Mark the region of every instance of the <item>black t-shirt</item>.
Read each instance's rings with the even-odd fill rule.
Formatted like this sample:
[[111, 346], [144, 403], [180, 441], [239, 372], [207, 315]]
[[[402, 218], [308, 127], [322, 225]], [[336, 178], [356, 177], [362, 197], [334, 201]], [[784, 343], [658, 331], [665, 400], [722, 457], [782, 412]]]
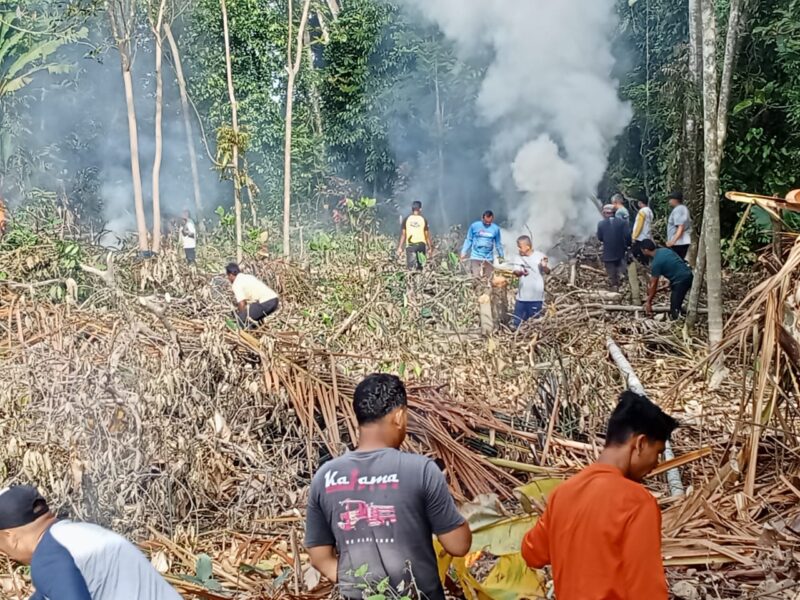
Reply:
[[339, 557], [339, 582], [342, 595], [353, 599], [362, 599], [362, 589], [357, 586], [367, 583], [372, 586], [387, 577], [395, 589], [402, 584], [408, 591], [412, 577], [421, 596], [433, 600], [444, 600], [444, 592], [439, 579], [436, 559], [431, 536], [451, 532], [465, 521], [457, 510], [443, 474], [434, 462], [425, 457], [388, 448], [367, 452], [351, 452], [324, 465], [316, 474], [311, 486], [307, 515], [305, 545], [309, 547], [331, 545], [336, 547]]

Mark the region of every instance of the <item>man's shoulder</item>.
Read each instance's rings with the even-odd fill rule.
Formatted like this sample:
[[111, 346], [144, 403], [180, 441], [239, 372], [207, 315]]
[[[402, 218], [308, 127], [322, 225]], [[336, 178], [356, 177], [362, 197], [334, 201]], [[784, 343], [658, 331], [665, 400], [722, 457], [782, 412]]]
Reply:
[[135, 547], [123, 537], [112, 531], [95, 524], [69, 521], [60, 521], [52, 526], [49, 531], [55, 541], [67, 549], [73, 556], [80, 555], [88, 555], [113, 546], [128, 546], [133, 549]]

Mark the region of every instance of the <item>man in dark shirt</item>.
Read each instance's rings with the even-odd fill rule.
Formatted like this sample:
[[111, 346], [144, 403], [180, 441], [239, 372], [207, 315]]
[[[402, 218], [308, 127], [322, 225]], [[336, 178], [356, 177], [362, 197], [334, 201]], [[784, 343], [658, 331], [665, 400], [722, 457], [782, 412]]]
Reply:
[[643, 240], [640, 246], [641, 252], [651, 260], [651, 276], [645, 308], [646, 314], [652, 314], [652, 302], [658, 290], [659, 277], [663, 276], [669, 280], [671, 292], [670, 305], [670, 315], [672, 319], [676, 319], [683, 313], [682, 306], [686, 295], [692, 287], [693, 279], [693, 273], [687, 263], [675, 252], [666, 248], [657, 248], [652, 240]]
[[626, 268], [625, 259], [627, 250], [631, 243], [631, 236], [627, 220], [614, 218], [614, 207], [606, 204], [603, 208], [603, 220], [599, 222], [597, 229], [597, 236], [603, 245], [603, 260], [609, 280], [610, 291], [619, 291], [619, 280]]
[[359, 448], [327, 463], [319, 469], [312, 482], [307, 513], [305, 544], [313, 566], [330, 580], [339, 584], [341, 594], [347, 599], [362, 599], [365, 585], [375, 594], [378, 583], [387, 578], [396, 591], [402, 584], [403, 596], [445, 600], [431, 537], [435, 534], [445, 550], [455, 556], [464, 556], [469, 551], [472, 537], [468, 525], [457, 510], [443, 474], [434, 462], [424, 456], [401, 452], [399, 448], [405, 438], [408, 408], [404, 386], [397, 376], [374, 373], [361, 382], [355, 390], [353, 407], [359, 424]]

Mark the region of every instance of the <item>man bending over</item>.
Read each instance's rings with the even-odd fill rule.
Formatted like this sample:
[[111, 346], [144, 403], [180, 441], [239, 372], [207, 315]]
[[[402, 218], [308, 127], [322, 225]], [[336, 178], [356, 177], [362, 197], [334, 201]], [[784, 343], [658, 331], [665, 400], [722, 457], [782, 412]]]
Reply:
[[256, 326], [265, 318], [277, 310], [278, 306], [278, 294], [253, 275], [241, 273], [237, 263], [229, 263], [226, 267], [226, 274], [232, 288], [237, 304], [236, 318], [241, 328], [251, 328]]

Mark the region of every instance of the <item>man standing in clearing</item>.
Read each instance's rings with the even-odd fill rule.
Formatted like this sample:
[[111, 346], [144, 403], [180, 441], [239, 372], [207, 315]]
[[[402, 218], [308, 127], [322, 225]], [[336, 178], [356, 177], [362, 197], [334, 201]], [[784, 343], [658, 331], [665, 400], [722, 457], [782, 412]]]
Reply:
[[402, 452], [398, 449], [405, 439], [408, 414], [406, 393], [400, 378], [387, 374], [374, 374], [365, 378], [355, 389], [353, 406], [359, 426], [358, 449], [324, 464], [313, 478], [307, 512], [305, 543], [313, 566], [333, 582], [338, 582], [341, 594], [347, 599], [362, 599], [365, 584], [376, 594], [376, 584], [387, 578], [393, 590], [403, 586], [403, 596], [433, 600], [445, 600], [431, 537], [435, 534], [445, 550], [453, 556], [464, 556], [469, 551], [472, 537], [468, 525], [457, 510], [443, 474], [434, 462], [424, 456]]
[[669, 280], [671, 293], [670, 302], [670, 316], [673, 320], [678, 318], [683, 312], [682, 308], [685, 297], [692, 287], [693, 279], [693, 274], [691, 269], [688, 265], [677, 253], [665, 248], [657, 248], [652, 240], [644, 240], [641, 245], [641, 250], [645, 256], [652, 260], [651, 267], [651, 277], [648, 289], [648, 294], [645, 309], [646, 314], [652, 315], [652, 302], [658, 290], [659, 278], [663, 276]]
[[188, 264], [192, 265], [196, 265], [196, 252], [197, 234], [195, 225], [191, 218], [188, 210], [184, 210], [182, 215], [180, 235], [182, 244]]
[[685, 260], [691, 243], [691, 239], [692, 223], [689, 209], [684, 204], [683, 196], [681, 192], [675, 192], [668, 197], [669, 203], [672, 208], [668, 222], [667, 239], [666, 246], [676, 253], [681, 259]]
[[531, 318], [538, 318], [543, 310], [545, 295], [545, 281], [544, 276], [550, 273], [547, 256], [543, 253], [533, 249], [531, 238], [527, 236], [520, 236], [517, 241], [519, 256], [514, 263], [514, 273], [519, 279], [519, 288], [517, 293], [514, 314], [514, 328], [518, 329], [524, 322]]
[[632, 249], [633, 256], [643, 265], [647, 265], [648, 260], [643, 254], [640, 247], [643, 240], [652, 240], [652, 229], [653, 213], [649, 206], [649, 201], [645, 198], [638, 200], [639, 209], [637, 213], [632, 235], [633, 240]]
[[237, 304], [236, 318], [240, 327], [245, 328], [253, 328], [269, 315], [278, 310], [278, 294], [253, 275], [241, 273], [237, 263], [229, 263], [226, 267], [226, 274], [232, 288]]
[[413, 201], [411, 215], [407, 216], [402, 223], [400, 238], [398, 243], [397, 252], [398, 257], [402, 256], [403, 245], [406, 245], [406, 264], [408, 270], [423, 270], [423, 257], [427, 255], [427, 249], [433, 250], [429, 229], [427, 221], [422, 215], [422, 203], [418, 201]]
[[625, 205], [624, 197], [621, 193], [617, 193], [612, 196], [611, 203], [614, 210], [614, 217], [623, 220], [626, 224], [630, 224], [630, 214]]
[[0, 551], [15, 561], [30, 566], [31, 579], [36, 591], [30, 600], [118, 600], [124, 598], [143, 600], [180, 600], [180, 596], [160, 575], [140, 551], [125, 539], [113, 532], [93, 524], [56, 520], [44, 499], [33, 486], [14, 486], [0, 491]]
[[619, 292], [620, 276], [625, 272], [625, 257], [631, 242], [630, 231], [626, 220], [614, 218], [614, 209], [612, 205], [604, 205], [603, 210], [603, 220], [599, 222], [597, 229], [597, 236], [603, 245], [603, 254], [602, 258], [609, 280], [610, 291]]
[[597, 462], [557, 487], [549, 497], [546, 509], [534, 528], [527, 533], [522, 542], [522, 555], [529, 567], [536, 568], [552, 565], [556, 597], [560, 600], [611, 599], [628, 600], [667, 600], [668, 594], [661, 553], [661, 515], [656, 499], [639, 483], [656, 465], [668, 439], [678, 423], [645, 397], [626, 390], [623, 394], [608, 423], [605, 447]]
[[470, 271], [472, 276], [488, 282], [494, 270], [493, 265], [494, 253], [496, 252], [501, 263], [504, 257], [500, 228], [493, 223], [494, 217], [492, 210], [486, 210], [483, 214], [481, 220], [473, 223], [468, 230], [466, 238], [461, 250], [461, 256], [462, 260], [470, 259]]

